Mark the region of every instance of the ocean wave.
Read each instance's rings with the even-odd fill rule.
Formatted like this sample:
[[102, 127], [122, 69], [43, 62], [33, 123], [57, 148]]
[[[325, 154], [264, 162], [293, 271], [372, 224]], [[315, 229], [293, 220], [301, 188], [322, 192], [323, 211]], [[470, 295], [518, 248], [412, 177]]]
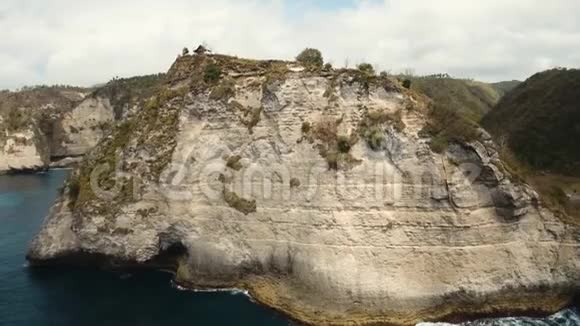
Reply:
[[515, 317], [498, 318], [490, 319], [483, 319], [460, 324], [440, 323], [435, 323], [425, 322], [417, 324], [417, 326], [453, 326], [457, 325], [466, 326], [580, 326], [580, 312], [576, 307], [571, 309], [567, 309], [545, 318]]
[[171, 283], [174, 288], [180, 291], [184, 291], [198, 293], [228, 293], [232, 295], [242, 295], [247, 297], [251, 299], [251, 296], [247, 290], [235, 288], [212, 289], [193, 289], [185, 287], [182, 286], [172, 281]]

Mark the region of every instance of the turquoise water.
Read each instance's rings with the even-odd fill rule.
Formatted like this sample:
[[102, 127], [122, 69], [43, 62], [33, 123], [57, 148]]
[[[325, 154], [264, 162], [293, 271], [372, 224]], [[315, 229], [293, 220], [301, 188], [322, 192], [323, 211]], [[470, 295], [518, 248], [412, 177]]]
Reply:
[[[170, 275], [154, 272], [133, 274], [90, 270], [78, 270], [69, 268], [31, 269], [26, 267], [24, 257], [28, 243], [40, 226], [68, 172], [64, 170], [56, 170], [44, 174], [9, 176], [0, 176], [0, 326], [114, 326], [187, 325], [198, 326], [262, 325], [275, 326], [290, 325], [289, 321], [282, 316], [264, 307], [253, 304], [244, 294], [218, 293], [196, 293], [179, 290], [172, 286]], [[568, 326], [580, 325], [580, 318], [576, 309], [563, 311], [549, 318], [543, 319], [515, 318], [484, 320], [465, 324], [471, 326], [497, 325]]]
[[244, 294], [216, 293], [197, 293], [182, 291], [172, 287], [170, 275], [154, 272], [133, 274], [71, 269], [49, 269], [33, 270], [26, 267], [24, 257], [28, 243], [40, 226], [68, 172], [63, 169], [43, 174], [10, 176], [0, 176], [0, 326], [69, 326], [192, 325], [271, 325], [275, 326], [290, 325], [286, 318], [264, 307], [253, 304]]

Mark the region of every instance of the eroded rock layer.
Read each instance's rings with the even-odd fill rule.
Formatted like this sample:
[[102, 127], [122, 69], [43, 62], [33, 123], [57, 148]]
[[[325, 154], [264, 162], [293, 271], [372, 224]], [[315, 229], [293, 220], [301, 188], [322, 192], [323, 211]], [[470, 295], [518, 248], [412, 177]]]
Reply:
[[[220, 56], [183, 56], [170, 69], [166, 88], [90, 153], [74, 173], [33, 242], [28, 257], [34, 263], [60, 262], [80, 256], [102, 257], [110, 263], [164, 266], [175, 270], [177, 282], [194, 287], [241, 287], [249, 289], [256, 299], [307, 323], [345, 325], [381, 323], [409, 324], [452, 316], [504, 312], [553, 311], [567, 304], [579, 287], [580, 230], [565, 224], [541, 206], [541, 201], [530, 187], [513, 182], [500, 161], [491, 138], [482, 130], [479, 142], [452, 145], [443, 155], [431, 151], [428, 137], [422, 132], [430, 103], [423, 97], [401, 87], [397, 81], [353, 71], [310, 72], [290, 62], [258, 62]], [[211, 74], [217, 68], [219, 79]]]

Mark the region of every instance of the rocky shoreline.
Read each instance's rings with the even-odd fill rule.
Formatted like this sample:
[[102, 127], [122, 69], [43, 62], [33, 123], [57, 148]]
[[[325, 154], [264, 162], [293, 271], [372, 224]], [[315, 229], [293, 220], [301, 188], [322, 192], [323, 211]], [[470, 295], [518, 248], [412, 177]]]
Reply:
[[31, 168], [13, 168], [6, 170], [0, 171], [0, 175], [14, 175], [29, 174], [44, 173], [49, 171], [53, 169], [73, 169], [82, 161], [82, 157], [68, 157], [57, 161], [52, 162], [46, 166], [42, 166]]
[[197, 284], [191, 280], [179, 279], [179, 256], [167, 257], [158, 257], [152, 261], [144, 263], [121, 261], [116, 258], [98, 254], [84, 253], [71, 253], [61, 257], [48, 260], [40, 260], [27, 256], [31, 268], [50, 268], [50, 266], [95, 268], [116, 271], [156, 270], [171, 273], [174, 277], [173, 282], [183, 290], [211, 292], [237, 290], [246, 292], [252, 301], [274, 310], [292, 320], [295, 325], [363, 326], [378, 325], [389, 325], [402, 326], [415, 325], [421, 322], [443, 322], [457, 324], [482, 319], [512, 317], [512, 316], [542, 318], [549, 316], [563, 309], [580, 306], [580, 292], [569, 286], [562, 286], [561, 293], [548, 294], [546, 288], [528, 289], [506, 289], [490, 296], [491, 300], [486, 299], [479, 305], [471, 303], [462, 303], [461, 298], [474, 295], [465, 293], [449, 294], [443, 304], [428, 310], [403, 314], [399, 312], [374, 317], [362, 314], [358, 316], [350, 316], [346, 319], [328, 319], [306, 307], [301, 307], [297, 300], [296, 305], [283, 304], [278, 297], [280, 292], [280, 283], [272, 278], [259, 276], [246, 278], [244, 281], [220, 285]]

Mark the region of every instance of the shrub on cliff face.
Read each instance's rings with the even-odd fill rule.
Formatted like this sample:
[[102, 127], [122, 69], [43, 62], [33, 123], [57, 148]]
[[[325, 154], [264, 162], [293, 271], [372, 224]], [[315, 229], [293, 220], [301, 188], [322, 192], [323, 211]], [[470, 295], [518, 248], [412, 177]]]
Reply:
[[337, 137], [337, 147], [340, 153], [348, 153], [350, 150], [352, 146], [350, 137], [343, 135], [341, 135]]
[[222, 100], [227, 102], [228, 99], [235, 96], [236, 91], [235, 88], [235, 82], [230, 78], [224, 78], [222, 82], [218, 85], [213, 88], [209, 95], [210, 99], [215, 100]]
[[362, 63], [357, 66], [358, 70], [366, 74], [370, 75], [374, 75], [375, 73], [375, 71], [373, 67], [370, 63]]
[[385, 140], [385, 125], [391, 125], [396, 131], [401, 132], [406, 128], [406, 126], [402, 119], [402, 112], [398, 111], [394, 113], [391, 113], [385, 110], [372, 110], [367, 112], [360, 122], [358, 128], [358, 132], [361, 137], [366, 140], [367, 144], [372, 150], [377, 151], [382, 150]]
[[291, 178], [290, 183], [290, 187], [292, 188], [296, 188], [300, 187], [301, 183], [299, 179], [295, 178]]
[[241, 170], [243, 167], [244, 166], [240, 163], [241, 157], [240, 155], [234, 155], [229, 157], [228, 157], [226, 161], [227, 163], [226, 165], [227, 167], [237, 171]]
[[327, 116], [320, 119], [312, 128], [307, 136], [311, 141], [318, 140], [319, 142], [317, 145], [320, 155], [327, 160], [329, 169], [336, 170], [342, 167], [348, 169], [360, 163], [360, 160], [354, 158], [350, 152], [351, 147], [359, 140], [356, 134], [346, 135], [340, 135], [338, 131], [338, 127], [341, 123], [344, 117], [336, 119], [335, 117]]
[[385, 141], [385, 137], [383, 129], [379, 126], [371, 126], [371, 127], [365, 130], [362, 136], [363, 136], [367, 143], [370, 148], [375, 151], [378, 151], [382, 149]]
[[224, 187], [223, 192], [223, 196], [226, 203], [231, 207], [241, 212], [245, 215], [256, 212], [257, 208], [256, 200], [248, 200], [239, 196], [234, 192], [229, 190]]
[[296, 58], [296, 62], [297, 61], [305, 66], [310, 67], [314, 67], [319, 68], [323, 66], [324, 62], [321, 52], [319, 50], [311, 48], [307, 48], [301, 52]]
[[310, 132], [311, 128], [311, 124], [307, 121], [304, 121], [302, 125], [301, 130], [303, 134], [308, 134]]
[[69, 208], [73, 208], [79, 196], [80, 192], [80, 184], [78, 178], [74, 177], [76, 178], [71, 178], [69, 182]]
[[5, 118], [4, 123], [9, 131], [16, 131], [26, 127], [28, 125], [30, 117], [26, 113], [18, 109], [14, 109], [9, 111]]
[[210, 63], [205, 67], [204, 72], [204, 81], [207, 83], [216, 83], [220, 78], [222, 73], [221, 68], [217, 65], [213, 63]]

